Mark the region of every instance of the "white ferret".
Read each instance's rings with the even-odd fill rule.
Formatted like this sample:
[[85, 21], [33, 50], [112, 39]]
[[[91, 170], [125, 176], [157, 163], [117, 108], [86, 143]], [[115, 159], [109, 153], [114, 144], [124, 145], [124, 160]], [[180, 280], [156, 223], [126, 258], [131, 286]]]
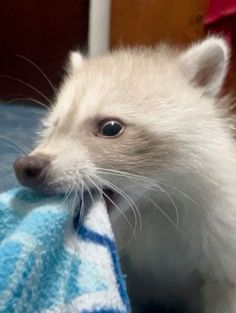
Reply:
[[68, 73], [58, 95], [56, 102], [45, 121], [39, 144], [30, 156], [15, 161], [16, 175], [22, 184], [30, 187], [65, 191], [98, 189], [105, 198], [110, 198], [109, 211], [120, 251], [120, 255], [134, 312], [155, 312], [222, 313], [236, 313], [236, 160], [235, 143], [219, 103], [219, 94], [228, 68], [229, 50], [225, 41], [217, 37], [211, 37], [180, 52], [164, 45], [151, 49], [141, 48], [115, 51], [107, 55], [88, 60], [76, 52], [71, 53]]

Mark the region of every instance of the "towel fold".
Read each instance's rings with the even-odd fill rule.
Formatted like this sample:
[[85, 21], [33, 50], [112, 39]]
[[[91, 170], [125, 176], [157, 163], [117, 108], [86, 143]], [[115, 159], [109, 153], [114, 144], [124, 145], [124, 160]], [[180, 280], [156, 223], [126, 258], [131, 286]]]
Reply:
[[78, 232], [69, 213], [69, 201], [64, 202], [61, 196], [42, 197], [28, 190], [22, 189], [15, 189], [1, 194], [0, 196], [0, 313], [42, 313], [113, 312], [130, 312], [130, 308], [124, 280], [121, 270], [111, 227], [106, 209], [102, 202], [97, 200], [86, 210], [86, 216]]

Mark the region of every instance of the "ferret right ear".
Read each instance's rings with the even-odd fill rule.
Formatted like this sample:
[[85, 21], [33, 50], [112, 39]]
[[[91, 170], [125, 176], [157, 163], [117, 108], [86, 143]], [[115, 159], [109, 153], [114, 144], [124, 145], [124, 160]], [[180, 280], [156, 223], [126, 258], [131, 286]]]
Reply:
[[202, 88], [205, 94], [209, 96], [217, 96], [220, 92], [227, 72], [229, 59], [229, 48], [227, 42], [223, 39], [219, 37], [213, 36], [206, 39], [199, 43], [193, 45], [185, 51], [180, 55], [180, 64], [184, 74], [187, 79], [194, 85]]
[[72, 74], [76, 73], [78, 70], [82, 65], [84, 61], [83, 57], [81, 53], [77, 51], [72, 51], [71, 53], [70, 51], [69, 58], [68, 67], [68, 71]]

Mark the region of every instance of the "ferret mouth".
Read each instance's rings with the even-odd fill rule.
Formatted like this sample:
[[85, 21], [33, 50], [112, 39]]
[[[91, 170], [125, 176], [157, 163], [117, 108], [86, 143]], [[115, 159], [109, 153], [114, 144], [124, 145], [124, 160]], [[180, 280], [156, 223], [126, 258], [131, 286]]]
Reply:
[[115, 192], [112, 190], [107, 188], [103, 188], [102, 191], [102, 193], [97, 190], [93, 189], [85, 190], [83, 197], [80, 197], [78, 205], [78, 210], [81, 206], [83, 202], [85, 206], [91, 206], [94, 201], [94, 199], [101, 200], [101, 196], [106, 206], [108, 211], [111, 211], [117, 204], [116, 202], [118, 201], [119, 195]]
[[117, 201], [117, 195], [118, 197], [117, 193], [110, 189], [105, 188], [104, 190], [103, 188], [103, 198], [106, 204], [108, 211], [109, 209], [110, 211], [115, 204], [116, 199]]
[[[95, 200], [94, 199], [94, 196], [98, 198], [99, 199], [102, 195], [102, 199], [103, 199], [106, 206], [109, 211], [115, 206], [117, 205], [117, 203], [119, 196], [117, 193], [112, 190], [105, 187], [103, 188], [102, 189], [102, 193], [97, 190], [93, 188], [90, 188], [84, 191], [83, 199], [88, 199], [88, 203], [86, 200], [87, 205], [91, 205], [91, 201]], [[44, 185], [44, 188], [34, 188], [35, 191], [41, 193], [49, 195], [62, 194], [63, 196], [64, 192], [64, 188], [61, 189], [60, 186], [56, 186], [56, 188], [46, 188]], [[81, 205], [82, 197], [80, 197], [78, 204], [78, 209]], [[72, 200], [73, 198], [73, 192], [72, 194]]]

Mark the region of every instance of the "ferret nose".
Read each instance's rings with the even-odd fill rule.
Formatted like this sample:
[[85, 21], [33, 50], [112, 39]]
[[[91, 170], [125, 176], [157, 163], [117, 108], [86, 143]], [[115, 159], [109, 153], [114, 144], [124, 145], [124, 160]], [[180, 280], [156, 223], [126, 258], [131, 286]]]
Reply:
[[46, 177], [46, 169], [48, 166], [50, 162], [50, 158], [48, 156], [44, 155], [37, 155], [33, 156], [29, 156], [17, 158], [14, 162], [13, 166], [14, 168], [15, 174], [19, 182], [24, 186], [32, 188], [36, 188], [41, 186], [45, 183]]

